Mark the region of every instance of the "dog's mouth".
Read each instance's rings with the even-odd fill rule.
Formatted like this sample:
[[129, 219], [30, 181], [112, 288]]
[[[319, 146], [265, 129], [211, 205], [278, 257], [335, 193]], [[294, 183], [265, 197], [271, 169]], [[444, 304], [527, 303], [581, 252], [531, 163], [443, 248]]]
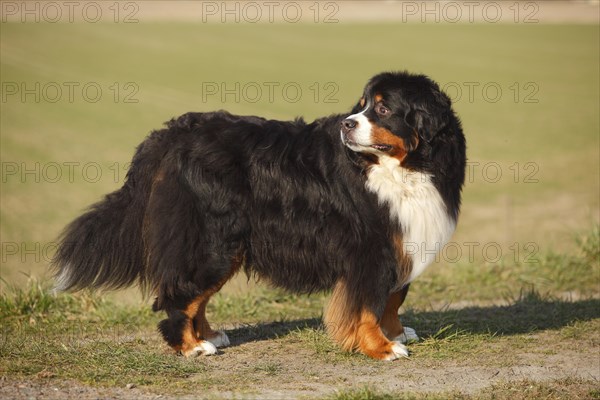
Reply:
[[373, 152], [373, 151], [386, 153], [392, 150], [393, 146], [386, 144], [381, 143], [369, 144], [367, 145], [356, 142], [350, 133], [344, 133], [342, 130], [341, 135], [343, 145], [355, 151], [362, 152]]
[[378, 144], [364, 145], [350, 139], [343, 134], [342, 142], [344, 145], [350, 148], [355, 151], [361, 151], [359, 150], [367, 151], [370, 149], [380, 152], [388, 152], [392, 150], [392, 146], [385, 144]]
[[370, 145], [369, 147], [382, 152], [387, 152], [391, 150], [392, 148], [392, 146], [384, 144], [372, 144], [374, 145]]

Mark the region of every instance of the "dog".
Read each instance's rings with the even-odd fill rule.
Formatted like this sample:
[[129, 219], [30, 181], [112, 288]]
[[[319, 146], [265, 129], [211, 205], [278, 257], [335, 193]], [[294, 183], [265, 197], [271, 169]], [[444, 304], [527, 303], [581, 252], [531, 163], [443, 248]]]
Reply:
[[240, 270], [298, 294], [333, 290], [323, 319], [329, 334], [344, 350], [359, 351], [375, 359], [392, 360], [408, 356], [405, 339], [415, 334], [401, 325], [397, 314], [412, 281], [423, 272], [454, 231], [458, 218], [466, 161], [466, 145], [460, 121], [453, 110], [448, 96], [427, 76], [401, 72], [385, 72], [371, 78], [350, 114], [333, 115], [307, 123], [303, 120], [285, 121], [269, 120], [253, 116], [236, 116], [224, 111], [185, 114], [166, 123], [166, 128], [152, 132], [137, 149], [123, 187], [107, 196], [67, 226], [61, 235], [53, 263], [59, 289], [76, 290], [87, 288], [123, 288], [136, 283], [156, 297], [153, 310], [164, 310], [168, 316], [157, 327], [168, 344], [176, 351], [186, 356], [216, 354], [217, 348], [231, 344], [225, 332], [212, 330], [204, 314], [209, 298]]

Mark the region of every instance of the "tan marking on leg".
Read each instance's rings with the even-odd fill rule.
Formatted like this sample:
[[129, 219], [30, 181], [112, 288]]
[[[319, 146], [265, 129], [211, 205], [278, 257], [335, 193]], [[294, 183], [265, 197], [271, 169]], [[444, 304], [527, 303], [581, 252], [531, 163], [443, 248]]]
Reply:
[[236, 256], [235, 256], [232, 262], [232, 266], [229, 274], [220, 281], [213, 287], [208, 290], [202, 295], [202, 299], [198, 307], [193, 316], [189, 318], [193, 318], [194, 324], [193, 324], [195, 332], [197, 338], [207, 340], [216, 337], [220, 333], [211, 329], [205, 315], [206, 311], [206, 306], [211, 297], [221, 289], [225, 283], [231, 279], [241, 268], [245, 261], [244, 255], [240, 253]]
[[388, 339], [392, 340], [399, 335], [403, 333], [404, 329], [398, 317], [398, 310], [401, 304], [401, 299], [400, 292], [395, 292], [397, 293], [392, 293], [388, 299], [380, 324], [383, 332]]
[[360, 316], [355, 311], [350, 309], [349, 305], [351, 304], [346, 284], [343, 280], [339, 280], [335, 286], [324, 316], [324, 323], [329, 334], [345, 351], [352, 351], [356, 349], [358, 342], [356, 335], [356, 329]]
[[367, 356], [378, 359], [384, 359], [392, 354], [391, 348], [392, 344], [385, 336], [383, 333], [375, 315], [371, 312], [367, 310], [363, 310], [359, 324], [357, 334], [359, 341], [358, 346], [358, 350]]
[[212, 330], [205, 316], [206, 306], [210, 298], [222, 288], [225, 283], [235, 275], [244, 263], [244, 256], [239, 254], [232, 260], [232, 266], [228, 275], [221, 279], [218, 283], [195, 298], [189, 303], [184, 312], [188, 319], [182, 333], [183, 344], [179, 350], [185, 355], [198, 346], [200, 342], [216, 337], [220, 333]]
[[403, 357], [408, 357], [409, 354], [407, 349], [404, 345], [394, 341], [390, 341], [383, 333], [379, 322], [374, 314], [370, 310], [364, 309], [361, 315], [361, 319], [358, 330], [359, 345], [358, 347], [359, 351], [368, 356], [377, 359], [391, 361]]
[[184, 311], [185, 315], [188, 317], [185, 323], [185, 325], [182, 331], [182, 344], [178, 350], [182, 352], [186, 357], [200, 344], [201, 340], [196, 331], [194, 318], [200, 309], [204, 307], [205, 302], [207, 301], [206, 294], [209, 292], [205, 292], [191, 301]]
[[397, 274], [397, 279], [396, 288], [402, 288], [410, 275], [412, 271], [412, 259], [404, 253], [404, 249], [402, 235], [399, 233], [393, 235], [393, 240], [394, 248], [396, 256], [397, 264], [396, 270]]
[[[359, 312], [350, 309], [350, 295], [344, 280], [339, 280], [335, 287], [324, 318], [325, 325], [330, 335], [344, 350], [351, 351], [357, 350], [373, 358], [380, 359], [393, 359], [398, 358], [392, 349], [395, 344], [388, 339], [384, 334], [376, 315], [368, 309], [364, 308]], [[390, 307], [391, 310], [399, 301], [395, 297]]]
[[385, 335], [391, 340], [404, 333], [404, 329], [398, 317], [398, 311], [405, 299], [410, 285], [404, 286], [404, 288], [397, 292], [392, 293], [388, 299], [380, 324]]

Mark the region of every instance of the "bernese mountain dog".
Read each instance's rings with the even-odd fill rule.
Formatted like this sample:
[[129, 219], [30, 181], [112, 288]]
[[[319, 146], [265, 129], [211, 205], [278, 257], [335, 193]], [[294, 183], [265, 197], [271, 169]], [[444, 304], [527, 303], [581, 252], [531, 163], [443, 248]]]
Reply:
[[450, 99], [429, 77], [402, 72], [388, 72], [372, 77], [350, 114], [333, 115], [311, 122], [269, 120], [253, 116], [236, 116], [226, 112], [188, 113], [168, 122], [165, 129], [152, 132], [137, 149], [123, 187], [110, 194], [68, 225], [62, 235], [53, 262], [60, 290], [91, 288], [122, 288], [136, 283], [156, 297], [153, 310], [165, 310], [168, 318], [159, 323], [159, 330], [170, 347], [186, 356], [216, 353], [218, 347], [230, 345], [226, 332], [212, 330], [205, 315], [208, 300], [240, 270], [297, 293], [333, 290], [323, 321], [330, 335], [344, 350], [359, 351], [375, 359], [392, 360], [409, 355], [405, 343], [415, 332], [402, 327], [397, 314], [412, 281], [424, 271], [453, 233], [457, 222], [466, 161], [466, 144], [459, 119], [453, 112]]

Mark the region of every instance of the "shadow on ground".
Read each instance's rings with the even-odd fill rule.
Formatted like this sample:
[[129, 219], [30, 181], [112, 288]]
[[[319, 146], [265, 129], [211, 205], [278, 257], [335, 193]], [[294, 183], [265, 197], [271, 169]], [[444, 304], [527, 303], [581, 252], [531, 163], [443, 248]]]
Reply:
[[[495, 333], [501, 335], [514, 335], [561, 328], [572, 324], [578, 321], [588, 321], [593, 319], [600, 318], [600, 299], [592, 299], [577, 301], [543, 300], [535, 296], [531, 296], [519, 300], [513, 304], [508, 306], [470, 307], [459, 309], [426, 312], [410, 310], [400, 317], [404, 324], [416, 328], [422, 338], [432, 337], [443, 328], [452, 325], [453, 329], [449, 330], [444, 334], [452, 334], [458, 330], [464, 333], [479, 334]], [[324, 329], [321, 318], [312, 318], [291, 321], [275, 322], [241, 326], [227, 331], [233, 346], [255, 341], [268, 340], [287, 335], [295, 331], [307, 329]]]
[[592, 299], [576, 301], [542, 300], [535, 296], [519, 300], [513, 304], [507, 306], [469, 307], [453, 310], [426, 312], [410, 311], [406, 313], [403, 319], [408, 326], [417, 326], [422, 336], [426, 337], [435, 334], [442, 328], [452, 324], [454, 329], [467, 333], [480, 334], [495, 333], [501, 335], [512, 335], [530, 333], [547, 330], [559, 329], [579, 321], [588, 321], [593, 319], [600, 318], [600, 299]]

